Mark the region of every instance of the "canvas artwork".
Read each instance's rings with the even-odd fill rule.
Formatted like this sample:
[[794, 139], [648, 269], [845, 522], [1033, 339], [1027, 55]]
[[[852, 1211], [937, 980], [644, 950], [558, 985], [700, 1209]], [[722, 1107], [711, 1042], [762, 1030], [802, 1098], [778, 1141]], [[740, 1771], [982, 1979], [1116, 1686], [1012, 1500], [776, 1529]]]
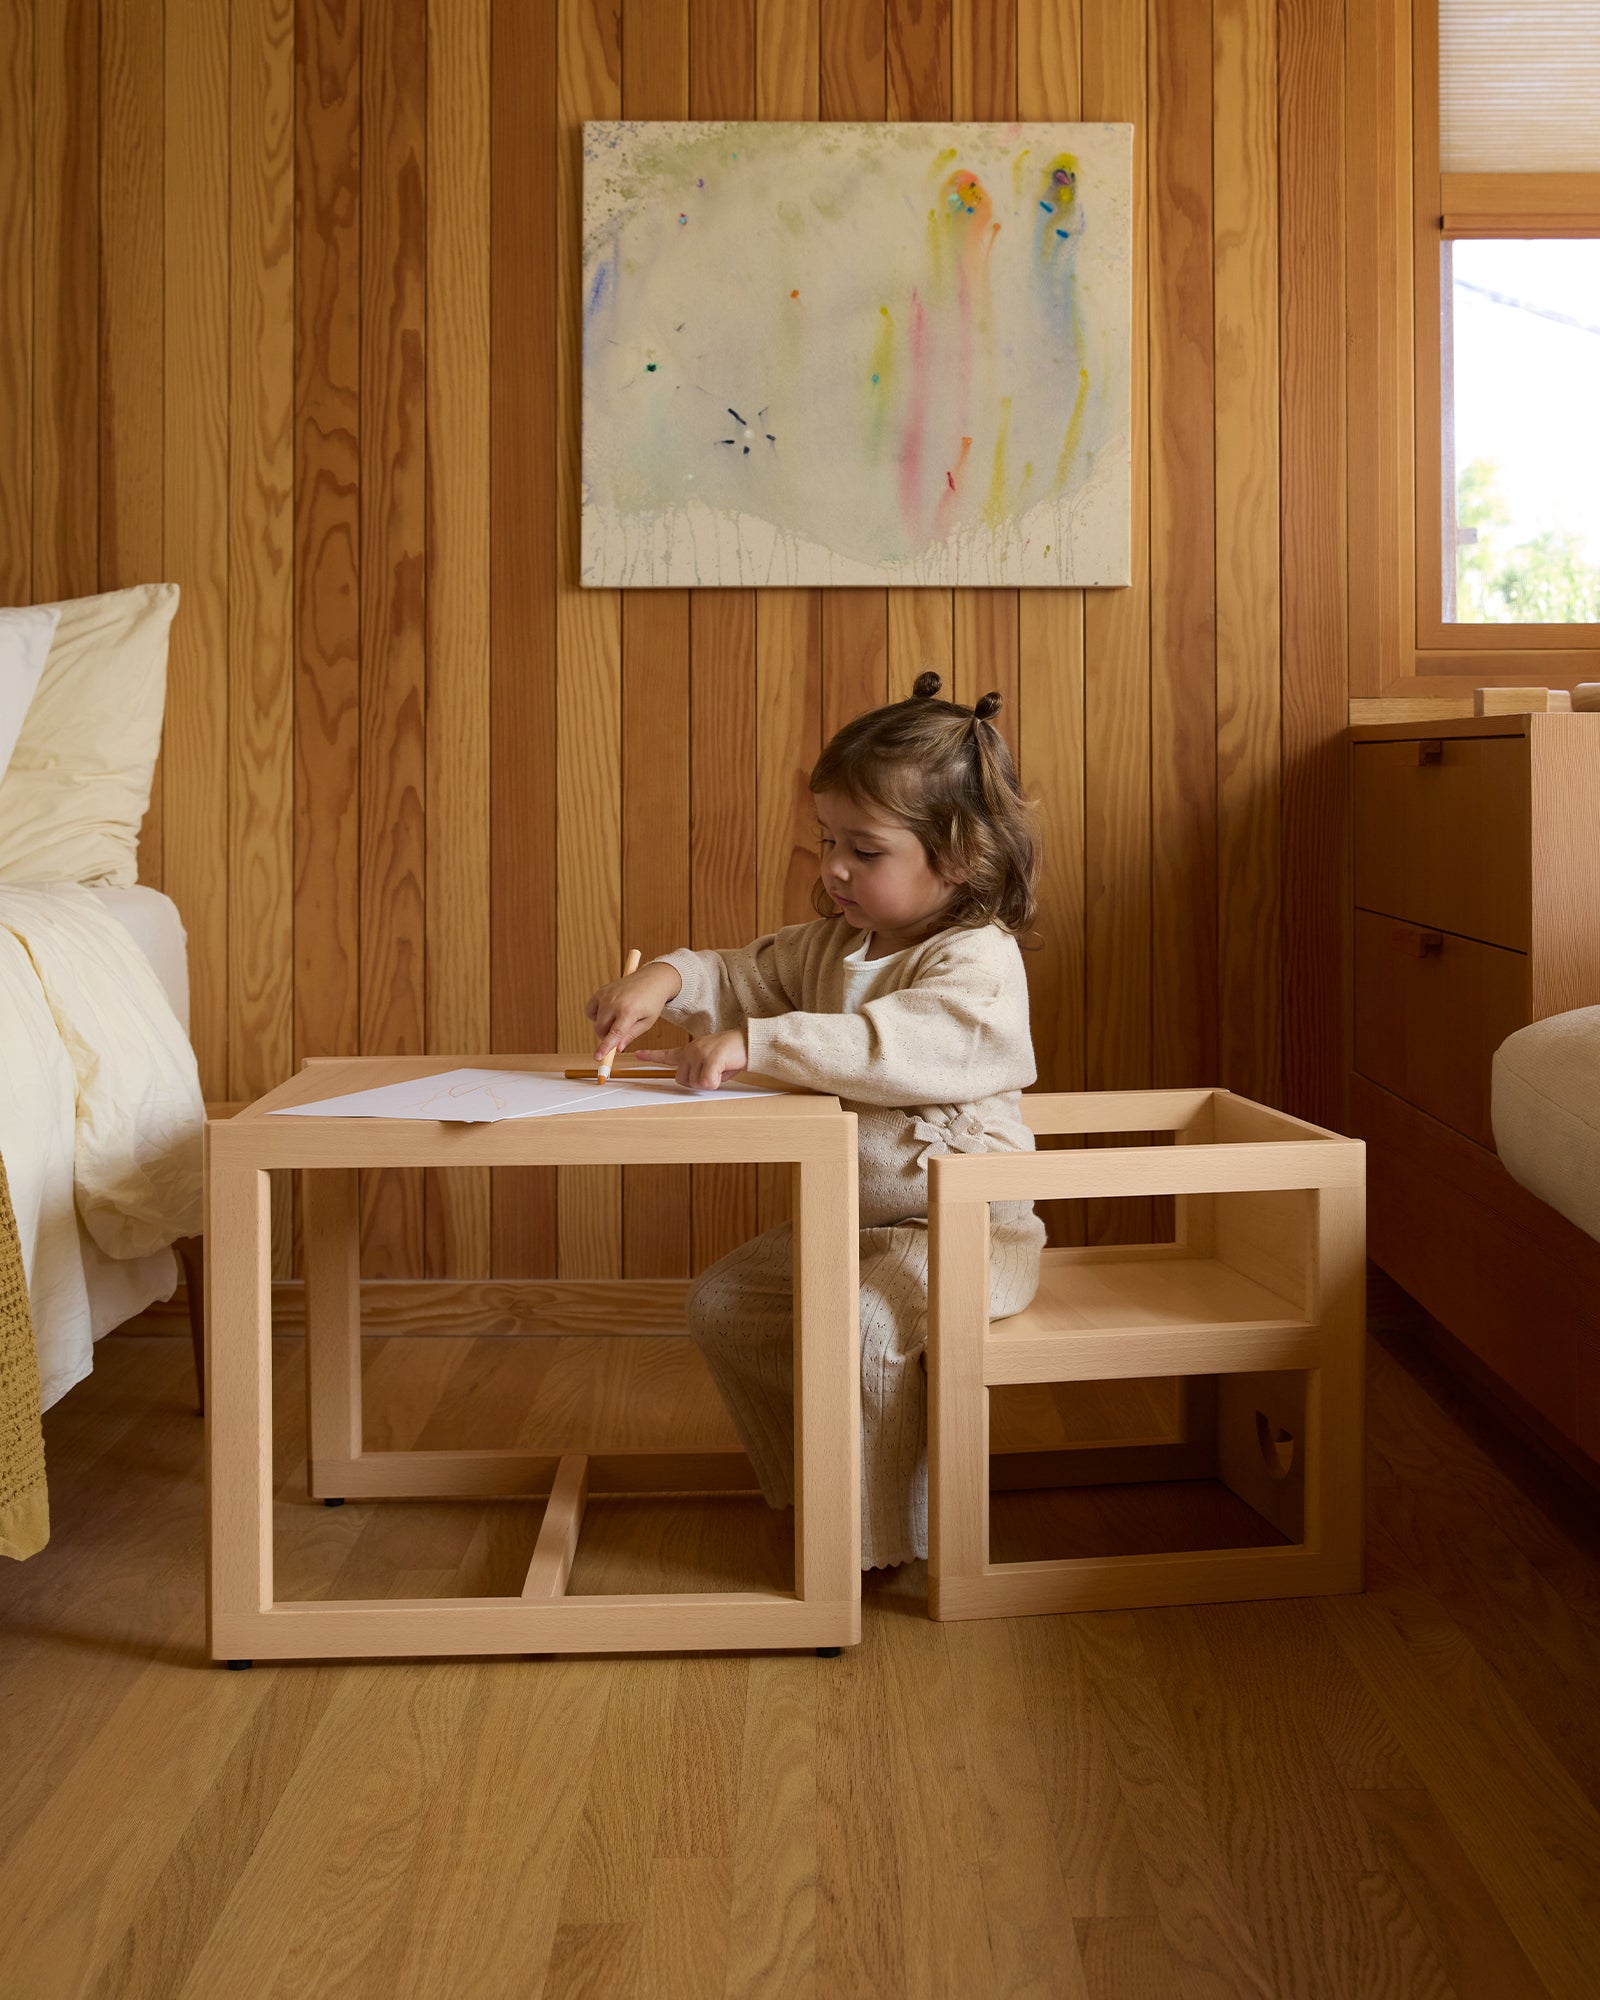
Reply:
[[582, 582], [608, 586], [853, 585], [1118, 585], [1129, 581], [1131, 126], [604, 122], [584, 126]]

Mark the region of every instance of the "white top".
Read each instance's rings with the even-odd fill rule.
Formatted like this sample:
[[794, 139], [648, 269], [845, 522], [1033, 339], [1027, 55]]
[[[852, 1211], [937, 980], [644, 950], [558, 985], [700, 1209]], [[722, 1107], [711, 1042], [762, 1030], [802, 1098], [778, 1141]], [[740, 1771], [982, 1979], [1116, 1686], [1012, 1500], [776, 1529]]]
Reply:
[[843, 1011], [856, 1014], [873, 995], [883, 974], [906, 958], [911, 947], [870, 960], [866, 956], [875, 934], [865, 933], [857, 948], [843, 958]]

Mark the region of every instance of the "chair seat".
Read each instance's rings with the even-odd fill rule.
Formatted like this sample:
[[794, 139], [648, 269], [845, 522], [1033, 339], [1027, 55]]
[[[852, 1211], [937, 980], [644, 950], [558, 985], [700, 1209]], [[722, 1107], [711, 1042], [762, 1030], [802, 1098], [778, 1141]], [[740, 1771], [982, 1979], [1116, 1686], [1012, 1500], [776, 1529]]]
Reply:
[[1175, 1254], [1114, 1256], [1065, 1250], [1045, 1250], [1038, 1293], [1026, 1311], [990, 1324], [985, 1344], [984, 1375], [987, 1384], [1112, 1379], [1315, 1365], [1316, 1327], [1299, 1308], [1221, 1260]]

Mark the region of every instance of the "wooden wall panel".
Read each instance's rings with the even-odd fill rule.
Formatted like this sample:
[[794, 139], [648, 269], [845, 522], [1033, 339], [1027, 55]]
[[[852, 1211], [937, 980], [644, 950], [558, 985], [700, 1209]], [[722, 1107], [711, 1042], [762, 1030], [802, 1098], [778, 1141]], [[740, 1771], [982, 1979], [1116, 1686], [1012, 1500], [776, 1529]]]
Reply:
[[[360, 178], [361, 413], [360, 606], [360, 1038], [364, 1053], [421, 1053], [425, 1047], [426, 559], [426, 0], [363, 0], [361, 25], [362, 167]], [[362, 1237], [365, 1268], [375, 1277], [421, 1276], [424, 1208], [423, 1173], [412, 1169], [362, 1175]]]
[[[492, 0], [490, 132], [490, 363], [491, 441], [490, 652], [491, 1048], [512, 1051], [544, 1051], [556, 1043], [556, 550], [550, 499], [556, 455], [557, 304], [555, 166], [557, 51], [555, 7], [528, 8], [518, 0]], [[491, 1255], [495, 1276], [545, 1276], [558, 1268], [556, 1173], [548, 1169], [507, 1169], [495, 1174], [491, 1191]]]
[[[889, 697], [888, 593], [877, 588], [830, 589], [822, 592], [822, 736], [825, 741], [856, 713], [882, 703]], [[819, 116], [824, 120], [882, 120], [888, 116], [887, 14], [885, 0], [819, 0]], [[908, 25], [913, 13], [908, 3], [904, 11]]]
[[361, 14], [356, 3], [344, 10], [299, 0], [296, 29], [295, 744], [295, 1045], [300, 1059], [359, 1049], [360, 883], [359, 875], [361, 590]]
[[[690, 633], [690, 716], [691, 910], [690, 943], [706, 949], [757, 935], [755, 697], [756, 591], [719, 589], [694, 594]], [[754, 9], [752, 0], [691, 0], [689, 114], [695, 119], [752, 118], [756, 110]], [[691, 1269], [699, 1271], [756, 1233], [758, 1225], [758, 1169], [750, 1165], [710, 1166], [691, 1169]]]
[[34, 8], [33, 207], [32, 595], [36, 602], [92, 593], [98, 588], [99, 366], [99, 0], [56, 0]]
[[1343, 200], [1344, 156], [1341, 19], [1315, 0], [1279, 0], [1280, 410], [1282, 445], [1282, 737], [1285, 1098], [1287, 1108], [1316, 1122], [1338, 1125], [1343, 1119], [1348, 1006], [1345, 999], [1346, 759], [1343, 738], [1348, 690], [1344, 553], [1345, 548]]
[[[583, 589], [578, 584], [578, 536], [581, 484], [579, 427], [574, 417], [581, 403], [582, 288], [573, 275], [581, 265], [582, 215], [581, 122], [620, 116], [621, 30], [614, 0], [565, 0], [561, 9], [558, 160], [560, 309], [557, 494], [558, 598], [558, 1024], [562, 1048], [587, 1053], [594, 1043], [583, 1005], [597, 984], [620, 971], [626, 949], [621, 934], [622, 741], [621, 736], [621, 592]], [[622, 1273], [622, 1176], [616, 1167], [567, 1171], [559, 1177], [559, 1268], [564, 1275], [617, 1278]]]
[[[164, 268], [163, 148], [164, 28], [162, 0], [102, 0], [100, 28], [100, 207], [99, 587], [110, 590], [158, 577], [163, 567], [163, 302]], [[163, 877], [163, 766], [158, 758], [139, 842], [138, 878], [160, 888]]]
[[1151, 1074], [1154, 1084], [1179, 1086], [1216, 1075], [1216, 710], [1213, 402], [1211, 0], [1151, 0], [1148, 84], [1150, 276], [1150, 539], [1152, 554], [1150, 656], [1152, 754]]
[[1260, 0], [1214, 0], [1215, 332], [1218, 1080], [1231, 1090], [1276, 1104], [1282, 1089], [1282, 997], [1279, 982], [1263, 973], [1281, 960], [1281, 858], [1279, 817], [1280, 643], [1277, 285], [1276, 17]]
[[[1134, 190], [1131, 584], [1127, 590], [1086, 592], [1084, 647], [1086, 1082], [1090, 1089], [1147, 1087], [1152, 1070], [1151, 801], [1152, 770], [1150, 624], [1152, 564], [1150, 533], [1148, 235], [1146, 24], [1142, 10], [1115, 0], [1082, 0], [1082, 117], [1088, 121], [1134, 123]], [[1148, 1204], [1133, 1203], [1112, 1212], [1091, 1203], [1086, 1221], [1092, 1236], [1149, 1235]]]
[[[289, 0], [236, 0], [231, 14], [229, 148], [231, 158], [229, 396], [228, 867], [229, 1095], [249, 1098], [290, 1072], [293, 1060], [293, 372], [294, 16]], [[274, 1217], [275, 1269], [286, 1265], [284, 1217]]]
[[[690, 594], [687, 590], [648, 590], [624, 593], [622, 612], [623, 829], [623, 934], [625, 949], [637, 947], [648, 958], [686, 942], [692, 931], [690, 831]], [[622, 0], [622, 113], [629, 118], [685, 118], [689, 110], [689, 0]], [[692, 1266], [689, 1168], [629, 1168], [623, 1173], [624, 1274], [630, 1277], [685, 1276]]]
[[168, 0], [165, 47], [164, 211], [165, 223], [163, 499], [166, 576], [180, 585], [180, 611], [171, 631], [163, 751], [163, 881], [182, 914], [188, 935], [191, 1027], [202, 1087], [209, 1098], [225, 1098], [229, 1090], [228, 871], [219, 862], [229, 843], [229, 440], [230, 416], [229, 274], [229, 22], [211, 0]]
[[[435, 1052], [478, 1052], [489, 1046], [490, 908], [489, 761], [490, 617], [489, 128], [490, 0], [428, 0], [426, 179], [426, 793], [425, 838], [426, 1046]], [[429, 1275], [490, 1275], [489, 1170], [430, 1171], [426, 1177], [426, 1268]]]
[[[1405, 604], [1403, 493], [1379, 522], [1345, 523], [1344, 457], [1381, 485], [1409, 410], [1396, 330], [1374, 302], [1375, 271], [1406, 255], [1407, 0], [1198, 0], [340, 0], [0, 0], [0, 595], [38, 599], [164, 572], [181, 583], [158, 802], [144, 846], [189, 928], [195, 1040], [208, 1093], [255, 1091], [306, 1055], [367, 1046], [585, 1050], [584, 1000], [627, 948], [732, 942], [809, 915], [816, 849], [807, 775], [828, 731], [933, 665], [965, 701], [992, 687], [1045, 836], [1038, 949], [1028, 955], [1040, 1083], [1061, 1088], [1220, 1080], [1337, 1121], [1343, 1056], [1341, 735], [1346, 695]], [[1117, 591], [584, 591], [578, 586], [581, 120], [621, 116], [1132, 119], [1136, 125], [1133, 587]], [[776, 1176], [596, 1171], [389, 1184], [369, 1203], [371, 1265], [432, 1275], [684, 1274], [788, 1207]], [[1375, 135], [1372, 171], [1345, 188], [1345, 123]], [[1378, 396], [1345, 396], [1345, 324]], [[1151, 1227], [1155, 1214], [1091, 1217], [1099, 1235]]]
[[0, 0], [0, 603], [23, 604], [32, 596], [33, 484], [32, 456], [33, 426], [35, 111], [33, 0]]

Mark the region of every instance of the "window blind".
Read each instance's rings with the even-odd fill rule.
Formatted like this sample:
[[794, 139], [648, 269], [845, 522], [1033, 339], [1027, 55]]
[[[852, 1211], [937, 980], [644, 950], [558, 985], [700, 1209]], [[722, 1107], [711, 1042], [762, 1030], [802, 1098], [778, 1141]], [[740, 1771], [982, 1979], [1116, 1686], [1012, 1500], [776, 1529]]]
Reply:
[[1600, 172], [1600, 0], [1439, 0], [1440, 50], [1440, 165], [1444, 173]]

